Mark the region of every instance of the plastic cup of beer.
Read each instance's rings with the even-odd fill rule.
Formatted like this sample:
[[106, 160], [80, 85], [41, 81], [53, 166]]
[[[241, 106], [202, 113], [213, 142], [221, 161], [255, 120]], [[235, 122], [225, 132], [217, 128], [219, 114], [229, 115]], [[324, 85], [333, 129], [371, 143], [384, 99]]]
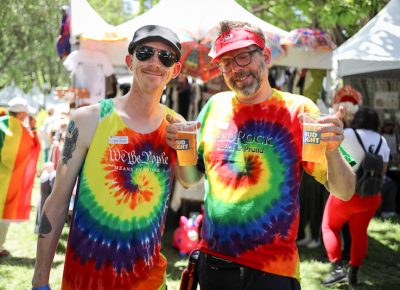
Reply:
[[175, 123], [173, 125], [177, 130], [177, 137], [176, 142], [177, 146], [176, 150], [178, 159], [178, 164], [181, 166], [192, 166], [197, 164], [198, 153], [197, 152], [197, 121], [185, 121], [187, 122]]
[[328, 126], [328, 124], [321, 124], [316, 121], [321, 117], [326, 115], [323, 114], [315, 113], [302, 113], [303, 134], [302, 153], [302, 161], [308, 161], [318, 163], [324, 162], [325, 158], [326, 147], [327, 143], [321, 140], [322, 134], [317, 130], [325, 126]]

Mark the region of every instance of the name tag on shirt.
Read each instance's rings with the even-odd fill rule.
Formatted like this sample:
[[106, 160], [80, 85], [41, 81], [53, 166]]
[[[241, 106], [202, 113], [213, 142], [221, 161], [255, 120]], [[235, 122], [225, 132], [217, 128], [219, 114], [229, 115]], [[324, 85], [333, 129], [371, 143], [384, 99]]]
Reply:
[[128, 136], [109, 136], [109, 144], [128, 144]]

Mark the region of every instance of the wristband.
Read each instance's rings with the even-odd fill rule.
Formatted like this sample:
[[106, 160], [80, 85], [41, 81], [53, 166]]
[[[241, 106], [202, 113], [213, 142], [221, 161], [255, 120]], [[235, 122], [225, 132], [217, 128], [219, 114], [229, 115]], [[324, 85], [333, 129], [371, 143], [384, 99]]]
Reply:
[[31, 289], [34, 290], [50, 290], [52, 289], [48, 286], [50, 285], [44, 285], [44, 286], [33, 288]]

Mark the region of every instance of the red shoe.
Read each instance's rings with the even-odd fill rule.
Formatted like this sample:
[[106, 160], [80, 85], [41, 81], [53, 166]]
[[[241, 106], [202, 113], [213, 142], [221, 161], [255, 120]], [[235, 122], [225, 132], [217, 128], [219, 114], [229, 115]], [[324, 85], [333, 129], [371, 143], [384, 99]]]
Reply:
[[0, 252], [0, 258], [4, 258], [10, 256], [10, 252], [6, 250], [4, 250]]

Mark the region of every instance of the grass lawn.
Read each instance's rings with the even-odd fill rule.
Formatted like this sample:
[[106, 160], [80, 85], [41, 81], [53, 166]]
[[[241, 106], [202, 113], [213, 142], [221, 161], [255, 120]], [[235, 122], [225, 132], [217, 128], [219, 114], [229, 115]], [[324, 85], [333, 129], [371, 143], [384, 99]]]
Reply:
[[[355, 289], [384, 290], [400, 289], [400, 219], [382, 219], [374, 218], [369, 227], [369, 249], [367, 258], [364, 266], [360, 268], [359, 279], [361, 283]], [[12, 253], [12, 257], [0, 259], [0, 290], [12, 289], [17, 290], [30, 289], [35, 257], [37, 236], [33, 233], [36, 211], [36, 206], [39, 195], [39, 185], [36, 181], [32, 199], [31, 221], [23, 223], [11, 223], [5, 246]], [[300, 248], [302, 289], [309, 290], [327, 289], [320, 286], [320, 281], [329, 271], [329, 264], [326, 259], [323, 246], [315, 249]], [[163, 243], [163, 253], [168, 258], [167, 281], [169, 290], [179, 290], [179, 282], [181, 273], [186, 265], [186, 258], [180, 257], [175, 249], [171, 247], [171, 238], [174, 229], [167, 227]], [[50, 283], [54, 290], [60, 289], [61, 278], [63, 269], [63, 261], [66, 248], [66, 241], [69, 228], [65, 226], [62, 235], [53, 264]], [[342, 284], [333, 289], [354, 289], [345, 284]]]

